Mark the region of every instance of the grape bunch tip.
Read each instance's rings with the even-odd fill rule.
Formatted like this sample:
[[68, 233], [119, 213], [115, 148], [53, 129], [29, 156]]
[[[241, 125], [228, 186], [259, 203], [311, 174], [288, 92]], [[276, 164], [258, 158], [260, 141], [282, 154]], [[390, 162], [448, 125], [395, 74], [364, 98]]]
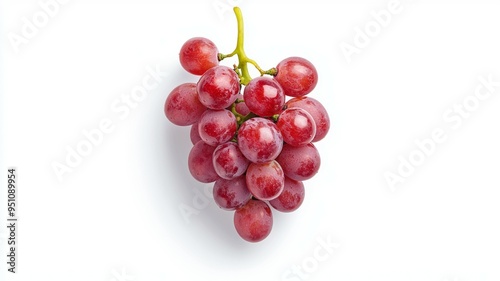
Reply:
[[[308, 96], [318, 83], [318, 72], [311, 62], [301, 57], [287, 57], [270, 70], [264, 70], [253, 60], [246, 56], [243, 45], [244, 39], [243, 18], [240, 8], [234, 7], [238, 28], [237, 46], [230, 54], [222, 54], [211, 40], [201, 37], [191, 38], [182, 45], [179, 55], [180, 64], [187, 72], [200, 77], [197, 83], [184, 83], [174, 88], [169, 94], [164, 105], [164, 112], [170, 122], [179, 126], [191, 126], [190, 137], [193, 146], [188, 155], [188, 168], [193, 178], [202, 183], [214, 183], [213, 190], [214, 201], [223, 210], [234, 211], [234, 227], [240, 237], [249, 242], [260, 242], [270, 234], [273, 223], [272, 209], [286, 213], [295, 211], [301, 206], [305, 195], [304, 181], [310, 179], [318, 172], [321, 162], [319, 152], [314, 144], [326, 136], [330, 127], [330, 119], [325, 107], [317, 100]], [[239, 64], [230, 67], [220, 64], [223, 60], [237, 55]], [[262, 76], [252, 78], [247, 70], [250, 65], [258, 70]]]

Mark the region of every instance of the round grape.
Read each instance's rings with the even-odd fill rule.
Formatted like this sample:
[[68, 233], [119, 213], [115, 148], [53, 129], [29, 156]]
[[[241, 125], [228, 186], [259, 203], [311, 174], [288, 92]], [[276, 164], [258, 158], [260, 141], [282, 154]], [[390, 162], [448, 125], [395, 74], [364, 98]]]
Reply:
[[193, 123], [195, 124], [191, 125], [190, 132], [190, 139], [193, 145], [197, 143], [198, 141], [202, 140], [199, 134], [198, 125], [198, 123]]
[[234, 214], [234, 223], [237, 233], [245, 240], [249, 242], [258, 242], [263, 240], [270, 234], [273, 223], [273, 219], [271, 209], [268, 204], [262, 201], [251, 199], [244, 205], [236, 210]]
[[215, 146], [219, 144], [224, 143], [232, 139], [235, 133], [237, 128], [237, 124], [235, 115], [231, 111], [225, 110], [209, 110], [205, 111], [201, 117], [198, 125], [200, 138], [206, 143], [210, 145]]
[[316, 134], [316, 126], [313, 118], [308, 112], [303, 109], [299, 108], [288, 108], [281, 113], [278, 120], [276, 124], [282, 135], [285, 142], [291, 145], [296, 146], [301, 146], [311, 142]]
[[232, 104], [235, 101], [240, 90], [239, 78], [234, 70], [226, 66], [216, 66], [206, 71], [197, 83], [197, 89], [200, 102], [208, 108], [216, 110], [221, 110], [226, 108]]
[[244, 116], [248, 115], [251, 111], [250, 110], [244, 101], [243, 96], [242, 94], [238, 94], [237, 99], [236, 98], [237, 103], [235, 105], [235, 109], [237, 113], [243, 116]]
[[311, 92], [316, 86], [318, 79], [318, 74], [313, 64], [304, 58], [296, 57], [289, 57], [280, 62], [276, 67], [277, 71], [275, 78], [282, 87], [286, 96], [297, 97], [303, 96]]
[[283, 138], [275, 123], [267, 119], [259, 117], [255, 117], [244, 122], [239, 129], [237, 138], [239, 147], [244, 156], [252, 162], [257, 163], [264, 163], [275, 159], [281, 151], [283, 146]]
[[252, 79], [245, 87], [244, 92], [244, 97], [245, 103], [250, 110], [261, 117], [270, 117], [281, 112], [282, 109], [285, 102], [285, 96], [282, 88], [274, 79], [263, 76]]
[[212, 161], [212, 157], [215, 147], [211, 146], [200, 140], [193, 146], [189, 154], [188, 159], [188, 167], [191, 174], [195, 179], [199, 181], [204, 183], [208, 183], [216, 181], [219, 177], [215, 171]]
[[327, 134], [330, 128], [330, 121], [328, 113], [324, 107], [320, 102], [313, 98], [309, 97], [302, 97], [298, 98], [293, 98], [286, 102], [286, 106], [289, 108], [294, 107], [298, 107], [303, 109], [310, 113], [314, 120], [316, 125], [316, 134], [312, 141], [312, 142], [316, 142], [324, 138]]
[[239, 176], [243, 175], [246, 171], [249, 164], [249, 160], [242, 154], [236, 143], [232, 142], [228, 142], [218, 146], [215, 150], [213, 154], [213, 162], [214, 168], [217, 173], [221, 178], [228, 179], [232, 179]]
[[247, 188], [245, 179], [244, 175], [230, 180], [223, 179], [219, 179], [215, 182], [213, 190], [213, 194], [214, 200], [219, 207], [225, 210], [234, 210], [246, 204], [250, 200], [252, 196], [250, 192]]
[[171, 91], [166, 100], [164, 107], [165, 114], [168, 120], [174, 124], [180, 126], [186, 126], [191, 125], [197, 122], [206, 109], [206, 108], [200, 101], [196, 89], [196, 84], [192, 83], [185, 83], [178, 86]]
[[315, 146], [311, 143], [304, 146], [296, 147], [286, 144], [284, 145], [281, 153], [276, 160], [281, 166], [283, 170], [285, 175], [290, 178], [295, 180], [300, 181], [306, 180], [312, 178], [318, 171], [320, 167], [321, 162], [319, 153]]
[[218, 55], [218, 50], [215, 44], [211, 40], [204, 38], [200, 37], [192, 38], [185, 42], [181, 48], [179, 56], [180, 62], [183, 68], [190, 73], [196, 75], [200, 75], [204, 74], [207, 70], [218, 65], [219, 64]]
[[274, 160], [266, 163], [251, 163], [248, 168], [246, 175], [246, 180], [247, 186], [250, 191], [255, 198], [266, 201], [271, 200], [279, 196], [283, 190], [284, 186], [284, 174], [282, 169], [278, 163]]
[[277, 210], [283, 212], [290, 212], [294, 211], [299, 208], [303, 201], [305, 195], [305, 191], [303, 182], [293, 180], [285, 176], [284, 188], [281, 194], [276, 198], [270, 201], [269, 202], [272, 207]]

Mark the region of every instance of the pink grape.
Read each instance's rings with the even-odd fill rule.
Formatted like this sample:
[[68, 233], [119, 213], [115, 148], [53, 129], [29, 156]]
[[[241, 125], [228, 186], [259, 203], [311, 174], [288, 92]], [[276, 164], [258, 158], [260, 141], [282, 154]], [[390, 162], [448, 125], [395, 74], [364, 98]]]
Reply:
[[228, 142], [217, 146], [213, 154], [213, 162], [214, 168], [216, 172], [220, 177], [228, 180], [243, 175], [246, 171], [249, 164], [249, 160], [242, 154], [236, 143], [232, 142]]
[[225, 109], [223, 110], [209, 110], [205, 111], [201, 117], [198, 125], [200, 138], [206, 143], [213, 146], [224, 143], [232, 139], [235, 133], [237, 128], [237, 124], [235, 115], [231, 112]]
[[[319, 101], [305, 96], [313, 91], [318, 82], [318, 74], [314, 65], [302, 57], [289, 57], [278, 63], [275, 68], [263, 72], [256, 62], [245, 56], [243, 41], [242, 16], [239, 7], [233, 7], [239, 27], [237, 45], [233, 52], [225, 54], [219, 53], [216, 44], [205, 37], [192, 37], [182, 45], [179, 54], [180, 65], [189, 73], [200, 76], [197, 83], [186, 83], [178, 86], [169, 93], [164, 105], [164, 114], [171, 123], [181, 126], [190, 126], [190, 140], [193, 145], [187, 159], [189, 172], [195, 180], [204, 183], [213, 183], [212, 195], [215, 202], [221, 209], [233, 211], [233, 224], [238, 235], [247, 242], [259, 242], [269, 236], [273, 225], [273, 209], [285, 213], [297, 210], [303, 203], [305, 194], [304, 181], [313, 177], [319, 170], [321, 163], [319, 153], [313, 143], [323, 139], [330, 129], [330, 118], [324, 106]], [[238, 62], [231, 67], [220, 65], [220, 61], [230, 57], [237, 57]], [[249, 64], [255, 66], [263, 75], [253, 78], [245, 67]]]
[[282, 87], [286, 96], [297, 97], [303, 96], [311, 92], [315, 87], [318, 81], [318, 74], [313, 64], [309, 61], [303, 58], [297, 57], [290, 57], [281, 61], [277, 66], [277, 74], [275, 78]]
[[243, 96], [242, 94], [238, 94], [236, 101], [240, 100], [240, 102], [237, 102], [235, 105], [235, 109], [237, 113], [243, 116], [244, 116], [248, 115], [251, 111], [250, 110], [244, 101]]
[[193, 38], [185, 42], [181, 48], [179, 56], [180, 62], [183, 68], [190, 73], [196, 75], [201, 75], [209, 69], [218, 65], [219, 64], [218, 55], [218, 50], [215, 44], [210, 40], [206, 38], [198, 37]]
[[285, 176], [284, 188], [281, 194], [276, 198], [270, 201], [269, 202], [272, 207], [279, 211], [284, 212], [291, 212], [296, 210], [300, 207], [303, 202], [305, 194], [305, 191], [303, 182], [293, 180]]
[[215, 171], [212, 162], [212, 157], [215, 147], [211, 146], [200, 140], [193, 146], [189, 154], [188, 159], [188, 167], [191, 174], [195, 179], [199, 181], [204, 183], [208, 183], [216, 181], [219, 177]]
[[295, 180], [300, 181], [306, 180], [312, 178], [318, 171], [320, 167], [321, 162], [319, 153], [315, 146], [311, 143], [304, 146], [296, 147], [286, 144], [284, 145], [281, 153], [276, 160], [279, 163], [283, 170], [285, 175], [290, 178]]
[[216, 66], [206, 71], [197, 83], [197, 89], [200, 102], [208, 108], [216, 110], [221, 110], [226, 108], [232, 104], [235, 101], [240, 90], [239, 78], [234, 70], [226, 66]]
[[259, 117], [255, 117], [244, 122], [239, 129], [237, 138], [239, 147], [244, 156], [252, 162], [257, 163], [264, 163], [275, 159], [281, 151], [283, 146], [283, 138], [275, 123], [267, 119]]
[[206, 109], [206, 108], [199, 100], [196, 88], [196, 84], [192, 83], [185, 83], [178, 86], [171, 91], [166, 100], [164, 107], [165, 114], [169, 121], [178, 126], [186, 126], [191, 125], [198, 121]]
[[301, 97], [297, 98], [293, 98], [286, 102], [287, 108], [298, 107], [303, 109], [310, 113], [314, 120], [316, 125], [316, 134], [312, 141], [316, 142], [324, 138], [327, 134], [330, 128], [330, 119], [328, 113], [324, 107], [320, 102], [313, 98], [309, 97]]
[[299, 108], [288, 108], [281, 113], [277, 122], [277, 126], [281, 133], [285, 142], [291, 145], [296, 146], [301, 146], [311, 142], [316, 134], [316, 125], [312, 116], [308, 112], [303, 109]]
[[263, 240], [270, 234], [273, 223], [273, 219], [271, 209], [267, 203], [259, 200], [251, 199], [244, 205], [236, 210], [234, 214], [234, 225], [237, 232], [243, 239], [249, 242], [258, 242]]
[[198, 125], [198, 123], [193, 123], [195, 124], [191, 125], [190, 132], [190, 139], [193, 145], [197, 143], [198, 141], [202, 140], [199, 134]]
[[234, 210], [246, 204], [252, 197], [251, 193], [247, 188], [247, 187], [244, 175], [230, 180], [222, 179], [218, 179], [215, 183], [213, 189], [213, 194], [214, 200], [219, 207], [225, 210]]
[[263, 76], [252, 79], [247, 85], [244, 90], [244, 97], [245, 103], [250, 110], [261, 117], [270, 117], [279, 113], [282, 109], [285, 102], [285, 96], [283, 90], [278, 82], [271, 78]]
[[274, 160], [266, 163], [251, 163], [247, 169], [246, 178], [247, 187], [255, 198], [268, 201], [273, 199], [279, 196], [283, 190], [285, 177], [282, 169], [278, 163]]

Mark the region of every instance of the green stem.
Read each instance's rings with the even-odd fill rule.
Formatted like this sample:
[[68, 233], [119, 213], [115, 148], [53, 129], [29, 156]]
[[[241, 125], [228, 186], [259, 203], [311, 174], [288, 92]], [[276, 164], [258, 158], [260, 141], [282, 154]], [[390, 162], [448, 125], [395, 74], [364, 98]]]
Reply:
[[256, 69], [260, 72], [261, 76], [265, 74], [272, 75], [276, 75], [276, 69], [274, 68], [270, 69], [266, 71], [261, 68], [256, 62], [248, 57], [245, 52], [244, 47], [244, 25], [242, 13], [240, 7], [235, 7], [233, 8], [237, 21], [237, 29], [238, 33], [237, 40], [237, 44], [235, 50], [231, 53], [227, 55], [221, 54], [218, 55], [219, 60], [223, 60], [223, 59], [237, 55], [239, 64], [236, 68], [241, 71], [236, 71], [240, 77], [240, 82], [242, 85], [246, 85], [253, 79], [250, 75], [248, 67], [248, 63], [252, 64]]

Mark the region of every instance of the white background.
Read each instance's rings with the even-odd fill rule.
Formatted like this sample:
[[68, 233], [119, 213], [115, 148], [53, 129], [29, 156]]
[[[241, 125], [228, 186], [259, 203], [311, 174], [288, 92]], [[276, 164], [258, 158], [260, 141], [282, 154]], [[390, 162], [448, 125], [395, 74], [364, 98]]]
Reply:
[[[360, 49], [347, 60], [340, 47], [343, 42], [355, 46], [356, 28], [364, 29], [374, 19], [372, 13], [387, 10], [388, 0], [367, 1], [229, 1], [225, 0], [193, 1], [121, 1], [69, 0], [40, 29], [16, 49], [9, 38], [21, 36], [25, 18], [31, 21], [42, 9], [38, 1], [0, 1], [1, 181], [1, 217], [6, 218], [6, 168], [14, 165], [18, 170], [18, 274], [6, 274], [13, 280], [137, 281], [172, 280], [302, 280], [308, 280], [481, 281], [500, 280], [500, 89], [479, 104], [460, 125], [442, 119], [447, 110], [473, 96], [481, 75], [500, 82], [500, 3], [494, 0], [454, 1], [399, 1], [400, 11]], [[274, 227], [268, 239], [255, 245], [240, 240], [233, 227], [231, 212], [221, 211], [212, 201], [206, 207], [202, 198], [193, 205], [194, 192], [208, 187], [190, 178], [186, 161], [190, 148], [189, 129], [171, 125], [164, 116], [163, 105], [170, 90], [182, 82], [196, 82], [197, 78], [185, 73], [178, 62], [179, 47], [190, 37], [203, 36], [212, 39], [223, 54], [232, 52], [236, 38], [236, 22], [231, 10], [222, 11], [227, 3], [238, 3], [245, 17], [247, 54], [268, 69], [287, 56], [304, 56], [316, 65], [321, 79], [311, 96], [321, 101], [331, 114], [332, 128], [329, 135], [317, 145], [322, 157], [322, 167], [316, 177], [306, 182], [306, 199], [299, 210], [291, 214], [274, 213]], [[429, 138], [436, 127], [443, 130], [446, 137], [403, 182], [391, 189], [383, 175], [387, 172], [396, 173], [400, 161], [418, 149], [414, 141]], [[56, 162], [66, 165], [67, 147], [74, 148], [85, 139], [82, 130], [95, 130], [104, 118], [112, 121], [113, 131], [59, 181], [52, 165]], [[111, 109], [148, 75], [147, 67], [165, 72], [159, 84], [126, 116]], [[315, 263], [312, 258], [320, 240], [331, 240], [340, 245], [324, 260]], [[1, 271], [5, 274], [6, 228], [1, 227]], [[186, 221], [179, 209], [187, 206], [200, 209]], [[294, 275], [287, 271], [298, 265], [308, 276]], [[236, 61], [229, 59], [222, 64], [232, 65]]]

